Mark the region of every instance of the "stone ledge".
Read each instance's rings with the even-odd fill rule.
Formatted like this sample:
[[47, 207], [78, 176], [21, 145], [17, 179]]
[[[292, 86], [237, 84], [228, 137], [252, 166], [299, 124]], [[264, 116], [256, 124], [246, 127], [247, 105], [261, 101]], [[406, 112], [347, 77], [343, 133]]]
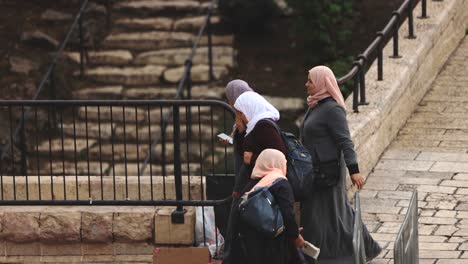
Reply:
[[[464, 37], [468, 19], [468, 0], [459, 1], [428, 2], [429, 19], [415, 19], [415, 32], [417, 39], [405, 39], [408, 30], [406, 21], [400, 28], [400, 53], [403, 57], [399, 59], [392, 59], [388, 58], [392, 53], [393, 46], [391, 40], [384, 50], [384, 81], [377, 81], [377, 61], [373, 63], [366, 75], [366, 94], [369, 105], [359, 107], [359, 113], [352, 113], [352, 94], [346, 101], [350, 129], [356, 148], [362, 173], [367, 176], [375, 165], [383, 152], [392, 141], [428, 90], [432, 83], [450, 55], [455, 49], [460, 41]], [[348, 194], [351, 198], [355, 190], [349, 184]]]

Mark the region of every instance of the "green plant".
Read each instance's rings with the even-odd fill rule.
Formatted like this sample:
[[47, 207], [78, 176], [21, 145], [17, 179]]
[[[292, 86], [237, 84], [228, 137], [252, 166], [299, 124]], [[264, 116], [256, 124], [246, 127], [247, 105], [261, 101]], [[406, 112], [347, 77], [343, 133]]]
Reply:
[[[353, 59], [346, 54], [346, 49], [351, 39], [356, 13], [353, 0], [330, 0], [326, 1], [320, 0], [287, 0], [289, 5], [296, 11], [295, 26], [295, 33], [303, 39], [305, 49], [304, 60], [305, 65], [312, 66], [323, 64], [330, 66], [338, 78], [347, 72], [351, 67]], [[352, 84], [346, 84], [342, 87], [342, 91], [345, 96], [349, 95]]]
[[265, 30], [270, 25], [272, 20], [278, 13], [278, 8], [274, 1], [275, 0], [221, 0], [219, 3], [219, 10], [224, 21], [231, 27], [234, 32], [243, 34], [244, 33], [257, 33]]

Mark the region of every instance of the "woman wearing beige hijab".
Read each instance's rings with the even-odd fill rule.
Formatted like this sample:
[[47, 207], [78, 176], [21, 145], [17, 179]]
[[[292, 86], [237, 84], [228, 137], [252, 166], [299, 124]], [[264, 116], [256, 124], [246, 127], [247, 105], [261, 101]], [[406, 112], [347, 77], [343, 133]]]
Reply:
[[286, 177], [286, 160], [285, 156], [281, 151], [274, 149], [264, 149], [258, 156], [251, 177], [256, 183], [247, 193], [248, 194], [258, 188], [264, 187], [268, 187], [275, 200], [279, 206], [283, 218], [285, 229], [282, 234], [273, 239], [262, 237], [264, 236], [244, 223], [240, 223], [239, 230], [242, 248], [245, 255], [245, 263], [252, 264], [285, 264], [292, 263], [292, 257], [288, 247], [292, 240], [297, 248], [304, 247], [304, 240], [298, 231], [294, 216], [293, 207], [294, 199], [292, 189]]
[[[331, 69], [325, 66], [318, 66], [310, 69], [306, 83], [308, 108], [301, 129], [302, 141], [304, 145], [312, 155], [315, 167], [320, 167], [320, 164], [332, 164], [337, 167], [333, 169], [336, 181], [329, 185], [316, 186], [311, 195], [302, 205], [301, 212], [301, 223], [304, 228], [303, 234], [305, 239], [321, 249], [319, 263], [354, 263], [352, 259], [353, 253], [352, 241], [353, 231], [354, 212], [347, 199], [345, 180], [347, 168], [354, 185], [361, 189], [364, 184], [364, 179], [360, 173], [356, 155], [347, 124], [344, 99], [340, 91], [335, 77]], [[367, 259], [373, 259], [381, 252], [381, 248], [372, 238], [364, 225], [364, 239]]]

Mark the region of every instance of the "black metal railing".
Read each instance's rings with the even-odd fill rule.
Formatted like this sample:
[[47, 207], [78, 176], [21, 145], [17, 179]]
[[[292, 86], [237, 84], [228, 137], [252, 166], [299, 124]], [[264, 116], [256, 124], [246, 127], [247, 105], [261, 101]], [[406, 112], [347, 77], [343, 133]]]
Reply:
[[[383, 80], [383, 50], [388, 40], [393, 39], [393, 55], [389, 57], [394, 59], [401, 58], [399, 51], [399, 28], [404, 18], [407, 17], [408, 23], [408, 34], [407, 38], [411, 39], [415, 39], [413, 14], [417, 1], [418, 0], [405, 0], [397, 10], [393, 12], [391, 18], [382, 31], [377, 32], [375, 38], [363, 53], [359, 55], [353, 63], [351, 70], [346, 74], [337, 80], [340, 85], [348, 81], [353, 80], [353, 110], [358, 113], [358, 105], [367, 105], [366, 96], [366, 83], [365, 76], [368, 66], [372, 64], [372, 55], [377, 57], [377, 80]], [[421, 14], [420, 19], [424, 19], [428, 18], [427, 13], [427, 0], [420, 0], [421, 4]]]
[[[220, 146], [216, 137], [217, 133], [228, 131], [235, 118], [230, 106], [220, 101], [190, 101], [176, 100], [154, 101], [141, 100], [129, 101], [56, 101], [0, 101], [0, 113], [8, 117], [6, 130], [15, 144], [11, 144], [7, 155], [0, 160], [0, 204], [21, 205], [29, 204], [96, 205], [176, 205], [181, 209], [183, 205], [215, 205], [221, 201], [207, 201], [205, 194], [206, 174], [233, 174], [232, 164], [227, 164], [231, 151], [225, 146]], [[144, 161], [144, 153], [152, 146], [154, 133], [160, 133], [164, 140], [159, 142], [157, 151], [149, 151], [148, 171], [142, 174], [140, 168]], [[16, 126], [23, 127], [17, 143], [13, 137]], [[164, 114], [172, 112], [170, 120], [164, 119]]]
[[355, 192], [354, 201], [355, 210], [354, 214], [353, 235], [352, 243], [353, 245], [353, 256], [355, 264], [366, 264], [365, 250], [365, 246], [363, 238], [363, 224], [362, 220], [361, 213], [360, 201], [359, 192]]
[[404, 220], [395, 240], [394, 247], [394, 263], [399, 264], [407, 264], [405, 263], [418, 264], [419, 262], [419, 248], [418, 225], [418, 195], [417, 191], [414, 191]]

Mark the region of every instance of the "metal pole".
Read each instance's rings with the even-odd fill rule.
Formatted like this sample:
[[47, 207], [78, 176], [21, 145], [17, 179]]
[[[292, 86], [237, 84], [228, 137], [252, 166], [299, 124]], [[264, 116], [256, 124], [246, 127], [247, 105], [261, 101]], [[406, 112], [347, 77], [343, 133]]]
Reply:
[[392, 58], [401, 58], [401, 56], [399, 56], [399, 42], [398, 38], [399, 32], [398, 33], [399, 29], [400, 14], [396, 11], [392, 13], [397, 17], [396, 23], [394, 24], [393, 39], [393, 56], [389, 56]]
[[212, 27], [211, 20], [212, 10], [210, 10], [208, 15], [207, 22], [207, 26], [208, 44], [208, 52], [209, 70], [209, 80], [212, 81], [214, 80], [213, 65], [212, 43]]
[[80, 77], [83, 78], [84, 76], [84, 58], [83, 39], [83, 20], [84, 12], [80, 14], [79, 21], [79, 37], [80, 55]]
[[380, 41], [377, 48], [377, 63], [378, 77], [378, 81], [382, 81], [383, 79], [383, 49], [382, 45], [384, 34], [383, 36], [383, 32], [380, 31], [376, 33], [378, 34], [376, 35], [380, 36]]
[[424, 19], [428, 18], [427, 13], [427, 0], [421, 0], [421, 16], [418, 18], [423, 19]]
[[[174, 130], [173, 134], [174, 150], [174, 181], [175, 185], [176, 201], [182, 201], [182, 186], [181, 155], [180, 132], [180, 117], [179, 106], [175, 105], [173, 108], [173, 124]], [[177, 224], [184, 224], [184, 217], [185, 211], [182, 206], [183, 205], [178, 205], [176, 209], [171, 216], [172, 223]]]
[[408, 38], [411, 39], [415, 39], [416, 37], [414, 34], [414, 29], [413, 12], [414, 0], [409, 0], [408, 11], [408, 29], [409, 33]]
[[21, 171], [22, 175], [26, 176], [27, 174], [27, 157], [26, 142], [25, 127], [24, 112], [24, 108], [22, 108], [22, 116], [20, 126], [20, 140], [19, 145], [21, 153]]
[[353, 111], [357, 113], [358, 111], [358, 102], [359, 84], [359, 77], [358, 72], [354, 77], [354, 81], [353, 98]]
[[359, 104], [361, 105], [365, 105], [369, 104], [366, 102], [366, 94], [365, 75], [365, 66], [363, 62], [362, 66], [360, 63], [359, 67], [359, 71], [360, 87], [360, 100]]

